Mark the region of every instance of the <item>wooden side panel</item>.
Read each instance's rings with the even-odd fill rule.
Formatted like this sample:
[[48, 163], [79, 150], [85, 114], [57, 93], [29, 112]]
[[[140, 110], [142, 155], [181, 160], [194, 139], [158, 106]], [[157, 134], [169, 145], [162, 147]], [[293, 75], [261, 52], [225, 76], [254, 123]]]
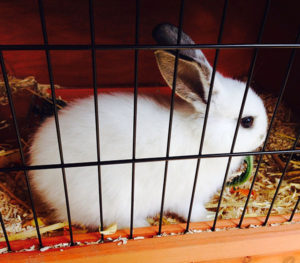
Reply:
[[[29, 248], [33, 246], [38, 247], [38, 241], [36, 237], [32, 239], [11, 241], [10, 244], [13, 251], [19, 251], [25, 248]], [[135, 228], [133, 234], [134, 237], [138, 237], [151, 238], [157, 235], [158, 231], [158, 226], [150, 226], [152, 227]], [[100, 232], [92, 232], [94, 233], [76, 234], [74, 236], [74, 241], [83, 243], [86, 242], [95, 242], [101, 238]], [[68, 235], [63, 236], [49, 237], [42, 238], [43, 246], [52, 246], [56, 244], [63, 243], [69, 243], [70, 239]], [[185, 232], [186, 224], [182, 224], [162, 225], [162, 233], [168, 234], [177, 233], [181, 233]], [[221, 220], [217, 220], [216, 230], [227, 228], [236, 228], [239, 222], [239, 219], [225, 219]], [[213, 226], [213, 220], [208, 222], [192, 222], [190, 225], [190, 230], [207, 231]], [[259, 226], [263, 224], [265, 217], [254, 217], [252, 218], [246, 218], [243, 222], [243, 228], [247, 228], [251, 225]], [[289, 219], [290, 215], [275, 215], [270, 217], [268, 223], [271, 224], [278, 224], [285, 223]], [[129, 229], [122, 229], [111, 235], [105, 235], [104, 238], [107, 242], [108, 239], [116, 239], [120, 237], [128, 237], [130, 232]], [[300, 222], [300, 215], [299, 213], [294, 216], [293, 222]], [[0, 242], [0, 248], [6, 247], [6, 242]]]
[[117, 242], [104, 244], [70, 248], [68, 249], [53, 251], [6, 254], [1, 256], [1, 262], [70, 262], [74, 263], [79, 262], [152, 262], [251, 262], [275, 262], [268, 259], [276, 259], [277, 256], [291, 261], [286, 262], [296, 262], [300, 252], [300, 224], [293, 224], [270, 227], [243, 229], [239, 230], [235, 229], [217, 232], [208, 232], [197, 234], [180, 235], [161, 238], [154, 238], [142, 240], [130, 240], [127, 244], [121, 245]]
[[275, 263], [293, 263], [300, 262], [300, 252], [299, 250], [297, 251], [268, 255], [248, 256], [241, 257], [237, 258], [224, 259], [218, 260], [208, 261], [204, 261], [202, 262], [210, 263], [214, 262], [215, 263], [262, 263], [268, 262]]

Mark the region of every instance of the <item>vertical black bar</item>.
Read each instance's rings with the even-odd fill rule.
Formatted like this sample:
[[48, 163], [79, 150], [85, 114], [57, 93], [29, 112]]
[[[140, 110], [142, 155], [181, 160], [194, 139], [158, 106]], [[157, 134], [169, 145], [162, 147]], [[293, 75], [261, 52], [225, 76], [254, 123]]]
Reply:
[[[49, 77], [50, 83], [51, 93], [54, 113], [56, 128], [59, 152], [61, 164], [64, 164], [61, 136], [60, 129], [59, 121], [58, 117], [56, 101], [56, 97], [54, 84], [52, 67], [49, 50], [46, 48], [45, 50], [46, 57]], [[67, 214], [69, 229], [71, 247], [72, 246], [74, 245], [73, 239], [73, 235], [71, 223], [71, 219], [69, 202], [67, 186], [65, 169], [66, 168], [62, 167], [62, 173], [65, 196], [67, 213]], [[48, 39], [47, 35], [45, 18], [42, 0], [38, 0], [39, 6], [39, 10], [41, 23], [44, 42], [45, 48], [48, 44]]]
[[[216, 49], [215, 57], [214, 61], [212, 74], [211, 79], [209, 92], [207, 101], [207, 105], [203, 124], [203, 128], [200, 142], [199, 151], [199, 156], [200, 154], [201, 156], [203, 147], [207, 122], [210, 106], [215, 77], [216, 69], [217, 64], [219, 55], [219, 49]], [[192, 211], [194, 199], [197, 183], [199, 169], [200, 167], [201, 159], [200, 157], [197, 161], [197, 162], [194, 180], [191, 198], [188, 215], [187, 220], [186, 228], [185, 232], [189, 232], [189, 228]], [[223, 10], [220, 27], [219, 33], [218, 40], [217, 44], [221, 44], [224, 27], [228, 4], [228, 0], [225, 0], [224, 3]]]
[[[169, 157], [170, 146], [171, 138], [172, 124], [173, 120], [174, 102], [175, 92], [176, 88], [177, 70], [178, 66], [179, 50], [177, 49], [176, 51], [174, 67], [173, 81], [172, 86], [172, 90], [170, 106], [170, 113], [169, 120], [168, 135], [167, 144], [166, 157]], [[166, 186], [167, 180], [168, 164], [168, 160], [166, 160], [165, 165], [163, 184], [161, 206], [159, 224], [159, 229], [158, 234], [160, 235], [161, 234], [162, 222], [164, 205], [165, 195]], [[181, 0], [180, 6], [179, 23], [178, 27], [177, 44], [178, 45], [180, 44], [182, 31], [183, 18], [184, 8], [184, 0]]]
[[[133, 125], [133, 138], [132, 159], [133, 159], [132, 166], [132, 174], [131, 195], [131, 207], [130, 228], [130, 233], [129, 238], [132, 239], [133, 237], [133, 229], [134, 207], [134, 200], [135, 178], [135, 169], [136, 147], [136, 137], [137, 115], [137, 107], [138, 85], [138, 61], [139, 51], [135, 49], [134, 66], [135, 70], [134, 75], [134, 104]], [[138, 45], [139, 43], [139, 35], [140, 13], [140, 1], [136, 0], [136, 11], [135, 32], [135, 44]]]
[[1, 211], [0, 214], [0, 220], [1, 226], [5, 239], [7, 247], [9, 252], [12, 251], [11, 248], [9, 240], [7, 234], [4, 222], [2, 216]]
[[294, 208], [290, 217], [288, 221], [291, 222], [293, 219], [295, 213], [296, 213], [298, 206], [300, 202], [300, 196], [299, 196]]
[[[270, 214], [279, 191], [286, 172], [289, 164], [294, 154], [295, 153], [291, 153], [286, 163], [279, 181], [275, 192], [271, 203], [266, 217], [264, 222], [263, 225], [264, 227], [267, 224]], [[300, 136], [300, 130], [297, 137], [291, 150], [295, 150], [299, 140]]]
[[[5, 84], [7, 96], [9, 103], [10, 109], [12, 116], [14, 124], [14, 126], [17, 138], [20, 156], [21, 156], [21, 160], [22, 166], [25, 166], [25, 161], [24, 154], [22, 146], [21, 137], [18, 125], [17, 120], [16, 114], [11, 92], [7, 75], [7, 73], [3, 56], [2, 51], [0, 51], [0, 58], [2, 73]], [[38, 221], [34, 203], [32, 195], [31, 187], [28, 176], [28, 172], [24, 169], [24, 174], [26, 182], [27, 189], [29, 194], [30, 202], [32, 210], [36, 228], [40, 248], [43, 247], [42, 241], [40, 233]]]
[[[289, 77], [290, 71], [291, 71], [294, 60], [295, 59], [296, 49], [293, 49], [293, 50], [290, 56], [288, 64], [287, 69], [281, 89], [279, 93], [279, 96], [276, 103], [269, 126], [264, 144], [262, 149], [261, 152], [265, 151], [272, 128], [278, 109], [284, 94]], [[261, 163], [263, 159], [263, 155], [260, 155], [257, 165], [249, 191], [249, 193], [246, 200], [238, 226], [240, 228], [242, 227], [242, 223], [245, 215], [247, 206], [251, 197], [251, 195], [256, 179]], [[300, 37], [300, 30], [297, 37], [296, 42], [296, 43], [299, 41]]]
[[[99, 124], [99, 111], [98, 102], [97, 81], [97, 69], [96, 60], [95, 39], [95, 32], [94, 15], [93, 0], [89, 0], [89, 13], [90, 23], [91, 45], [91, 50], [92, 64], [93, 84], [94, 98], [95, 120], [96, 137], [97, 157], [97, 161], [99, 164], [100, 160], [100, 145]], [[98, 180], [99, 198], [100, 228], [101, 231], [103, 231], [103, 214], [102, 195], [101, 170], [101, 166], [97, 164], [98, 174]], [[101, 240], [103, 240], [103, 235], [101, 235]]]
[[[248, 75], [248, 78], [240, 110], [238, 118], [234, 135], [232, 145], [229, 153], [233, 153], [239, 129], [240, 120], [242, 116], [247, 97], [251, 82], [258, 53], [258, 49], [257, 48], [254, 50], [254, 54], [251, 63]], [[225, 174], [218, 204], [215, 216], [214, 222], [212, 227], [212, 231], [214, 231], [216, 226], [218, 215], [222, 200], [222, 198], [225, 187], [228, 174], [232, 158], [232, 156], [228, 157], [228, 161]], [[270, 8], [271, 0], [267, 0], [265, 6], [264, 13], [258, 36], [257, 43], [261, 43], [262, 38], [267, 18], [267, 14], [268, 14]]]

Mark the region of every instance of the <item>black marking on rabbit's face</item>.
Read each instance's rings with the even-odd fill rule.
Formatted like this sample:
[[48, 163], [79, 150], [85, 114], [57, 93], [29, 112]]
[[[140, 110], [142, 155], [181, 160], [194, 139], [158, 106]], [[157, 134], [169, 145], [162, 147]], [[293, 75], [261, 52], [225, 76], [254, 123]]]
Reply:
[[[176, 45], [178, 41], [178, 28], [175, 26], [169, 23], [162, 23], [158, 25], [153, 29], [152, 34], [153, 37], [156, 41], [158, 43], [161, 45]], [[180, 51], [181, 55], [185, 56], [185, 59], [190, 58], [194, 58], [196, 57], [196, 53], [194, 49], [186, 49]], [[182, 31], [181, 34], [180, 44], [195, 44], [195, 42], [186, 34]], [[169, 52], [175, 54], [175, 51], [171, 50], [166, 50]]]

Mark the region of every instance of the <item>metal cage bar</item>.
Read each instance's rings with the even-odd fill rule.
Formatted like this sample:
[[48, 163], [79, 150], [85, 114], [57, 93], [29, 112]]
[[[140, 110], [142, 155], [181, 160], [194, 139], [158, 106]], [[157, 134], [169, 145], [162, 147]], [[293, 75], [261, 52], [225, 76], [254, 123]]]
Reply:
[[[90, 30], [90, 34], [92, 49], [91, 48], [92, 67], [92, 71], [94, 98], [95, 120], [96, 137], [97, 157], [97, 162], [100, 162], [100, 144], [99, 123], [99, 109], [98, 102], [97, 81], [97, 67], [96, 60], [95, 39], [95, 34], [94, 13], [93, 0], [89, 0], [89, 8]], [[103, 231], [103, 215], [102, 194], [101, 172], [101, 166], [97, 164], [98, 180], [99, 200], [100, 226], [100, 230]], [[101, 235], [101, 240], [103, 240], [103, 235]]]
[[[50, 52], [47, 48], [45, 51], [47, 63], [51, 92], [55, 122], [59, 152], [60, 160], [62, 165], [64, 162], [62, 144], [61, 137], [60, 128], [56, 103], [56, 97], [54, 83], [52, 65], [50, 56]], [[67, 214], [69, 229], [70, 240], [71, 246], [75, 245], [73, 239], [73, 233], [71, 223], [71, 218], [69, 201], [68, 194], [65, 169], [64, 167], [61, 168], [62, 172], [62, 176], [65, 196], [66, 204]], [[44, 42], [45, 45], [48, 45], [48, 37], [46, 28], [46, 24], [44, 11], [43, 4], [42, 0], [38, 0], [40, 19], [41, 23]]]
[[[289, 164], [294, 154], [295, 153], [291, 153], [286, 163], [281, 176], [278, 183], [276, 190], [272, 199], [272, 201], [269, 208], [267, 215], [263, 224], [263, 226], [267, 225], [269, 218], [271, 214], [274, 203], [278, 194], [283, 180]], [[298, 143], [300, 136], [300, 130], [292, 148], [294, 151]]]
[[[9, 84], [6, 68], [3, 56], [2, 51], [0, 51], [0, 60], [3, 78], [5, 83], [6, 92], [9, 103], [10, 110], [11, 112], [17, 139], [19, 151], [21, 159], [22, 166], [25, 166], [25, 159], [23, 150], [22, 146], [21, 137], [16, 114], [11, 91]], [[33, 199], [31, 188], [27, 171], [22, 169], [24, 173], [26, 184], [27, 189], [33, 214], [35, 225], [40, 248], [44, 246], [43, 245], [38, 223], [37, 216]]]
[[[131, 195], [131, 202], [130, 229], [130, 233], [129, 238], [132, 239], [133, 237], [133, 232], [134, 204], [134, 200], [135, 178], [135, 169], [136, 147], [136, 140], [137, 118], [137, 109], [138, 87], [138, 63], [139, 51], [135, 49], [134, 56], [134, 101], [133, 122], [133, 135], [132, 156], [132, 174]], [[140, 1], [136, 0], [136, 8], [135, 29], [135, 44], [139, 44], [139, 38], [140, 16]]]
[[[201, 156], [204, 143], [205, 134], [208, 117], [210, 106], [213, 89], [216, 70], [219, 54], [219, 49], [216, 49], [214, 62], [213, 67], [212, 75], [211, 76], [210, 87], [207, 100], [207, 104], [205, 112], [204, 120], [203, 124], [202, 133], [200, 141], [199, 152], [199, 156], [200, 154]], [[188, 232], [190, 223], [195, 193], [197, 184], [199, 170], [201, 162], [201, 161], [200, 157], [197, 161], [195, 174], [192, 192], [187, 221], [186, 228], [185, 232]], [[220, 44], [222, 40], [223, 33], [225, 20], [227, 12], [228, 2], [228, 0], [225, 0], [224, 3], [222, 16], [220, 26], [218, 40], [217, 39], [218, 44]]]
[[[169, 121], [168, 132], [167, 142], [166, 157], [169, 157], [170, 145], [171, 141], [172, 125], [173, 121], [174, 103], [175, 94], [176, 88], [177, 72], [178, 66], [179, 50], [176, 50], [175, 55], [174, 71], [173, 75], [172, 92], [171, 94], [170, 109]], [[162, 222], [164, 206], [165, 196], [166, 187], [168, 170], [168, 160], [166, 160], [165, 163], [164, 177], [163, 181], [162, 196], [160, 213], [159, 224], [158, 235], [162, 234], [161, 233], [162, 227]], [[179, 45], [181, 41], [182, 27], [183, 22], [184, 0], [181, 0], [180, 5], [179, 24], [178, 24], [177, 45]]]
[[[297, 52], [294, 48], [290, 56], [285, 76], [279, 94], [270, 122], [265, 141], [261, 151], [265, 151], [268, 141], [272, 128], [278, 109], [283, 97], [289, 77], [295, 57], [296, 53]], [[251, 197], [251, 195], [256, 179], [259, 169], [264, 155], [260, 155], [257, 165], [256, 171], [255, 171], [249, 191], [242, 213], [238, 227], [240, 228], [242, 227], [242, 223], [246, 212], [247, 206]], [[300, 37], [300, 30], [299, 32], [296, 40], [296, 44], [299, 41]]]
[[[0, 172], [19, 171], [24, 171], [26, 181], [40, 246], [43, 246], [27, 172], [29, 170], [61, 168], [64, 187], [71, 245], [74, 245], [71, 223], [71, 218], [67, 186], [65, 168], [74, 167], [97, 166], [98, 172], [99, 201], [101, 230], [103, 230], [103, 221], [101, 175], [101, 165], [122, 164], [132, 164], [131, 199], [130, 222], [130, 238], [133, 238], [134, 219], [135, 163], [165, 161], [164, 179], [163, 184], [158, 234], [161, 234], [163, 213], [168, 171], [168, 162], [172, 160], [180, 160], [197, 159], [197, 163], [186, 228], [187, 232], [189, 227], [201, 158], [210, 158], [229, 157], [216, 213], [212, 229], [215, 230], [224, 189], [232, 157], [237, 156], [260, 155], [259, 160], [246, 202], [243, 210], [239, 225], [241, 227], [255, 181], [264, 154], [290, 154], [281, 176], [265, 220], [264, 225], [267, 224], [271, 211], [292, 156], [300, 152], [295, 148], [299, 139], [300, 133], [292, 149], [269, 151], [265, 150], [275, 117], [284, 92], [296, 53], [296, 49], [300, 48], [299, 39], [299, 33], [295, 44], [260, 44], [271, 1], [267, 0], [257, 42], [253, 44], [244, 43], [240, 44], [221, 44], [227, 8], [228, 0], [224, 0], [223, 12], [217, 44], [180, 44], [184, 11], [184, 0], [181, 0], [177, 41], [176, 45], [139, 45], [140, 1], [136, 0], [135, 45], [96, 45], [95, 40], [95, 32], [93, 0], [89, 0], [90, 34], [92, 44], [84, 45], [77, 44], [65, 45], [53, 45], [48, 43], [45, 16], [42, 0], [38, 0], [40, 17], [44, 41], [44, 45], [0, 45], [0, 56], [2, 71], [18, 141], [22, 164], [18, 167], [8, 167], [0, 168]], [[14, 51], [17, 50], [44, 50], [46, 55], [51, 91], [59, 152], [61, 163], [57, 164], [26, 166], [25, 162], [18, 125], [4, 62], [2, 51]], [[96, 132], [97, 154], [97, 162], [64, 163], [63, 153], [54, 83], [52, 66], [50, 56], [50, 50], [91, 50], [94, 98]], [[101, 161], [100, 156], [100, 145], [98, 100], [96, 62], [96, 50], [134, 50], [134, 95], [132, 159]], [[136, 158], [137, 101], [138, 97], [138, 66], [139, 50], [157, 50], [155, 49], [175, 50], [176, 54], [175, 59], [171, 99], [166, 155], [166, 157]], [[208, 99], [203, 126], [198, 155], [169, 156], [171, 140], [175, 93], [179, 53], [185, 49], [216, 49]], [[213, 154], [202, 154], [206, 128], [219, 53], [220, 49], [246, 49], [255, 49], [249, 69], [248, 77], [230, 152]], [[259, 48], [293, 48], [283, 85], [273, 113], [271, 121], [262, 150], [255, 152], [234, 152], [235, 143], [237, 138], [240, 122], [252, 78]], [[0, 212], [0, 221], [9, 252], [11, 249], [3, 219]], [[300, 200], [299, 196], [289, 221], [292, 221]]]
[[[258, 152], [247, 152], [225, 153], [208, 154], [194, 155], [188, 155], [176, 156], [162, 157], [140, 158], [136, 158], [134, 162], [139, 163], [154, 162], [170, 160], [186, 160], [202, 158], [214, 158], [227, 157], [256, 155], [275, 154], [288, 154], [292, 153], [299, 154], [300, 150], [293, 150], [287, 149], [289, 150], [278, 150]], [[67, 163], [59, 164], [37, 165], [28, 166], [24, 165], [15, 167], [6, 167], [0, 168], [0, 172], [18, 171], [27, 170], [35, 170], [48, 169], [63, 168], [82, 167], [91, 166], [102, 165], [125, 164], [132, 163], [133, 159], [123, 159], [121, 160], [114, 160], [89, 162]]]
[[0, 213], [0, 222], [2, 230], [4, 236], [8, 251], [10, 252], [12, 251], [11, 248], [7, 233], [6, 229], [2, 215], [1, 211]]
[[292, 221], [297, 209], [298, 209], [298, 206], [300, 202], [300, 196], [299, 196], [294, 208], [288, 221], [291, 222]]
[[[166, 50], [173, 50], [180, 49], [178, 50], [187, 49], [241, 49], [264, 48], [300, 48], [300, 44], [274, 43], [261, 44], [253, 43], [247, 43], [233, 44], [227, 43], [229, 44], [199, 44], [167, 45], [151, 45], [147, 44], [139, 45], [130, 45], [102, 44], [104, 45], [96, 44], [95, 47], [96, 50], [155, 50], [159, 49]], [[42, 45], [36, 44], [37, 45], [22, 44], [17, 45], [0, 45], [0, 50], [6, 51], [29, 50], [88, 50], [92, 48], [92, 45], [76, 44], [46, 44]]]
[[[258, 49], [256, 49], [255, 48], [253, 57], [251, 63], [248, 75], [248, 77], [242, 102], [237, 122], [235, 131], [231, 148], [230, 153], [233, 153], [238, 133], [240, 124], [240, 122], [243, 112], [251, 82], [254, 70], [258, 52]], [[223, 194], [225, 187], [228, 174], [231, 163], [232, 158], [231, 155], [228, 159], [228, 161], [225, 174], [221, 191], [218, 204], [212, 229], [214, 232], [216, 225], [219, 211], [222, 200]], [[270, 7], [271, 0], [267, 0], [265, 6], [264, 13], [261, 24], [258, 36], [257, 43], [261, 43], [262, 38], [266, 22], [267, 17]]]

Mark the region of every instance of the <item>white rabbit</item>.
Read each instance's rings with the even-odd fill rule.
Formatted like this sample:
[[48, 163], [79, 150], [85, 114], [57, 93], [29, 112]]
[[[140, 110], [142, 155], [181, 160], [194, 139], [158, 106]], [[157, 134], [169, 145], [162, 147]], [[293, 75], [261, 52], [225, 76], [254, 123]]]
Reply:
[[[198, 154], [212, 69], [201, 50], [181, 50], [178, 62], [177, 84], [170, 150], [170, 156]], [[216, 72], [212, 98], [202, 154], [229, 153], [246, 84], [226, 77]], [[133, 95], [124, 93], [98, 95], [100, 128], [100, 157], [102, 161], [109, 160], [132, 159], [133, 113]], [[75, 101], [59, 112], [59, 117], [64, 159], [65, 163], [96, 161], [96, 135], [93, 96]], [[166, 153], [170, 98], [138, 95], [137, 108], [136, 158], [155, 157], [164, 157]], [[67, 185], [72, 222], [94, 228], [100, 225], [98, 175], [96, 166], [66, 168]], [[104, 226], [116, 222], [119, 228], [129, 227], [130, 221], [132, 164], [101, 165]], [[148, 226], [146, 217], [153, 216], [160, 211], [165, 162], [154, 162], [136, 163], [135, 180], [134, 227]], [[164, 210], [176, 213], [183, 218], [187, 217], [194, 179], [197, 159], [169, 161]], [[267, 125], [267, 116], [262, 100], [250, 88], [242, 116], [234, 152], [252, 151], [261, 145], [265, 137]], [[201, 160], [191, 221], [206, 220], [205, 204], [216, 191], [221, 187], [225, 173], [228, 157], [220, 158], [205, 158]], [[34, 189], [48, 206], [54, 209], [56, 220], [66, 220], [66, 208], [61, 169], [32, 170], [29, 175]], [[60, 162], [54, 118], [50, 117], [44, 122], [34, 136], [30, 152], [30, 165], [54, 164]], [[160, 70], [169, 87], [172, 87], [175, 56], [169, 51], [158, 50], [154, 53]], [[154, 31], [154, 38], [161, 44], [175, 44], [177, 39], [177, 28], [169, 24], [160, 24]], [[244, 157], [233, 157], [231, 163], [229, 177], [242, 163]], [[195, 43], [183, 32], [181, 44], [191, 44]]]

